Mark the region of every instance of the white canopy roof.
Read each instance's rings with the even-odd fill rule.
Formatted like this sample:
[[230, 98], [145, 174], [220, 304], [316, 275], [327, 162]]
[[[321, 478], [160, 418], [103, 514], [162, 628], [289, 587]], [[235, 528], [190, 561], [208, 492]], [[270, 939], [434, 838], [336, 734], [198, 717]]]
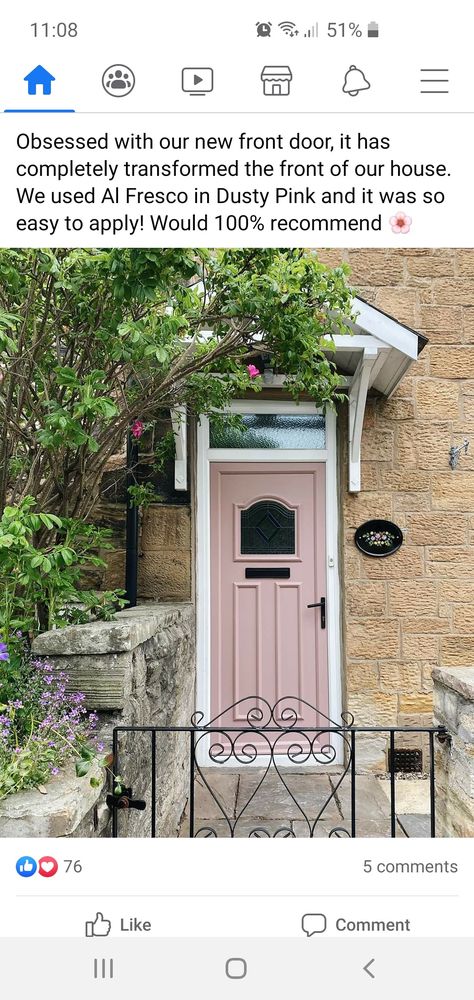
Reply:
[[335, 362], [340, 373], [347, 376], [349, 401], [349, 492], [358, 492], [361, 487], [360, 464], [362, 427], [367, 395], [370, 389], [388, 398], [393, 393], [405, 373], [427, 343], [426, 339], [380, 310], [361, 299], [356, 297], [353, 310], [356, 320], [350, 323], [354, 335], [335, 335], [333, 339], [336, 346]]

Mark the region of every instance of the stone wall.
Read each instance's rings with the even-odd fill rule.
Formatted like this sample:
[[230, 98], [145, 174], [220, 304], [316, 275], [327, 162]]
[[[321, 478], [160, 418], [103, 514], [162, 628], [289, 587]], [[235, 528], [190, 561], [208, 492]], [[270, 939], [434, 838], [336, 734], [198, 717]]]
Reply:
[[[191, 510], [189, 505], [153, 504], [140, 513], [140, 528], [138, 576], [138, 595], [140, 600], [165, 601], [190, 601], [192, 594], [192, 559]], [[103, 589], [123, 588], [125, 577], [125, 503], [101, 503], [96, 522], [112, 529], [114, 550], [102, 554], [108, 566], [97, 584]]]
[[[472, 666], [474, 654], [474, 512], [474, 250], [370, 250], [326, 251], [319, 256], [332, 265], [344, 260], [351, 266], [351, 282], [363, 298], [426, 336], [430, 341], [389, 400], [373, 400], [368, 403], [362, 442], [362, 491], [357, 495], [347, 493], [347, 412], [340, 414], [343, 547], [344, 657], [347, 702], [360, 724], [431, 724], [432, 714], [432, 668], [441, 666], [452, 667]], [[381, 561], [364, 556], [354, 547], [354, 529], [370, 517], [390, 518], [402, 527], [406, 540], [398, 553]], [[450, 445], [461, 443], [466, 436], [471, 439], [471, 451], [461, 457], [455, 472], [448, 465]], [[378, 742], [372, 756], [373, 767], [386, 767]]]
[[474, 837], [474, 667], [463, 667], [453, 669], [435, 669], [433, 673], [434, 685], [434, 707], [436, 722], [446, 727], [451, 738], [437, 748], [437, 836]]
[[[190, 605], [143, 605], [117, 614], [112, 622], [97, 622], [44, 633], [34, 642], [34, 652], [69, 674], [70, 690], [85, 692], [87, 709], [95, 709], [99, 714], [99, 733], [107, 749], [111, 749], [113, 726], [128, 725], [184, 726], [189, 724], [195, 705], [194, 613]], [[110, 815], [104, 800], [111, 784], [104, 779], [103, 787], [97, 791], [92, 790], [88, 777], [77, 779], [72, 767], [49, 784], [46, 796], [37, 791], [19, 793], [0, 803], [0, 836], [111, 836]], [[158, 836], [175, 836], [188, 798], [189, 769], [189, 742], [184, 735], [172, 736], [158, 735], [156, 745], [156, 832]], [[125, 734], [120, 737], [118, 769], [125, 785], [133, 787], [133, 797], [147, 801], [146, 811], [119, 812], [119, 832], [121, 836], [148, 836], [151, 824], [151, 734]]]

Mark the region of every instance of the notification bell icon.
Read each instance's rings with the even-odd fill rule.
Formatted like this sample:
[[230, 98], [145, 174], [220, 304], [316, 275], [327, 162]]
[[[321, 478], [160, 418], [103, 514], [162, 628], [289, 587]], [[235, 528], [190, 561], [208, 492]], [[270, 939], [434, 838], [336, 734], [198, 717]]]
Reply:
[[345, 75], [345, 81], [342, 90], [351, 96], [356, 96], [361, 91], [370, 89], [370, 84], [362, 71], [354, 65], [351, 65]]

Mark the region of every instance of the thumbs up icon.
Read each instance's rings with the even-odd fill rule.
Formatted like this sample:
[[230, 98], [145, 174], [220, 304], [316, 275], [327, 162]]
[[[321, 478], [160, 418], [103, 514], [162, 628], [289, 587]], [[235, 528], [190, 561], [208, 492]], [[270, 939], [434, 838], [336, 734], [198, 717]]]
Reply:
[[37, 869], [37, 864], [34, 858], [27, 856], [21, 856], [16, 863], [16, 870], [19, 875], [26, 878], [30, 877], [34, 875]]
[[87, 921], [85, 925], [85, 933], [86, 937], [105, 937], [109, 935], [111, 930], [111, 922], [105, 918], [101, 912], [97, 912], [96, 917], [94, 921]]

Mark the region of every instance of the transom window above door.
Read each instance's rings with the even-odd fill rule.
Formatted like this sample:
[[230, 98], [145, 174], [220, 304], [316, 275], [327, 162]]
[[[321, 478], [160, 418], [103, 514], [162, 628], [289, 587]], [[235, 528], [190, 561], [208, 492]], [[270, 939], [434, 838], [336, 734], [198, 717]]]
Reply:
[[227, 427], [221, 416], [218, 420], [210, 419], [210, 448], [223, 449], [267, 449], [324, 450], [326, 446], [326, 423], [324, 414], [318, 413], [241, 413], [242, 428], [236, 427], [230, 421]]
[[296, 535], [295, 528], [295, 511], [287, 508], [276, 500], [263, 500], [255, 503], [246, 510], [242, 510], [240, 515], [241, 533], [241, 545], [240, 550], [242, 555], [284, 555], [295, 554]]

